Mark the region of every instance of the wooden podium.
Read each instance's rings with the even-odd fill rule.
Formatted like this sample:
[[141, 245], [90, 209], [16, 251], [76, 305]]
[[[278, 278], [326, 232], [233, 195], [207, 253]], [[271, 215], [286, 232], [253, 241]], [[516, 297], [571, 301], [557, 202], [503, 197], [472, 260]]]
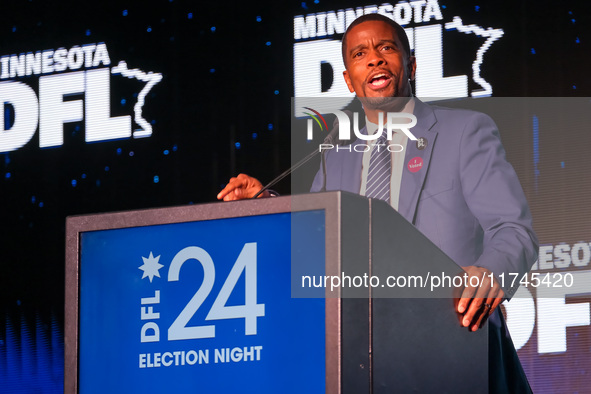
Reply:
[[[67, 219], [66, 266], [65, 393], [110, 392], [192, 390], [232, 392], [238, 387], [244, 392], [409, 393], [488, 393], [488, 328], [472, 333], [461, 327], [454, 311], [454, 287], [433, 287], [433, 276], [452, 278], [463, 272], [458, 266], [387, 204], [343, 192], [331, 192], [253, 200], [71, 217]], [[326, 277], [326, 286], [313, 286]], [[334, 286], [338, 277], [342, 286]]]

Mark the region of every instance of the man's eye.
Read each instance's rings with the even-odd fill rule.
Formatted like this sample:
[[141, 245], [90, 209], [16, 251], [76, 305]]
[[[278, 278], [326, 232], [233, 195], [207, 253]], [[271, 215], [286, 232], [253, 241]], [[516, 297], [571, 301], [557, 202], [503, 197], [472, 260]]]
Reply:
[[364, 53], [360, 51], [358, 53], [357, 51], [354, 55], [354, 57], [359, 57]]

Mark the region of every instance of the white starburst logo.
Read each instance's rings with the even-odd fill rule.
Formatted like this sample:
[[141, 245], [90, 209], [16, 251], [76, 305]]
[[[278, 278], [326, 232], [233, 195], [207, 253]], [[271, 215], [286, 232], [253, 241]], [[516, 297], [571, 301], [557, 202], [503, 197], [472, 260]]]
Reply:
[[154, 257], [151, 251], [148, 258], [142, 256], [144, 264], [137, 268], [143, 271], [142, 279], [148, 277], [151, 283], [154, 276], [160, 277], [159, 270], [163, 265], [158, 262], [161, 256]]

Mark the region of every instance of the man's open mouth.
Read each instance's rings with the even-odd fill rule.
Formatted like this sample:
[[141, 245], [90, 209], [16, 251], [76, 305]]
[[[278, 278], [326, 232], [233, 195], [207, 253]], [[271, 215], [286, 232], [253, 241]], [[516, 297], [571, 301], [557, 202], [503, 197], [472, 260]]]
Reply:
[[369, 83], [372, 87], [377, 88], [382, 88], [388, 85], [388, 84], [391, 80], [391, 76], [385, 73], [379, 73], [370, 78]]

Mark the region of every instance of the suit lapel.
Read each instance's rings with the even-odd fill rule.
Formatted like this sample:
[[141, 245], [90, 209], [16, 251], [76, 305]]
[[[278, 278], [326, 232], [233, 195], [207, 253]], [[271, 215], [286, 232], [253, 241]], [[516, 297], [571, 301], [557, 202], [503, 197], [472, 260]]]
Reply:
[[427, 138], [427, 146], [423, 149], [418, 149], [416, 141], [408, 140], [407, 142], [404, 166], [400, 190], [399, 213], [409, 221], [414, 224], [419, 198], [426, 179], [433, 150], [437, 136], [437, 132], [433, 127], [437, 121], [432, 109], [427, 105], [415, 98], [415, 106], [414, 113], [417, 118], [417, 125], [410, 130], [416, 138]]
[[345, 160], [342, 173], [341, 174], [341, 184], [347, 185], [347, 191], [357, 194], [359, 194], [361, 186], [362, 165], [363, 157], [362, 149], [355, 150], [355, 146], [362, 145], [366, 143], [358, 138], [352, 145], [352, 153], [347, 152], [348, 155], [353, 155], [354, 159], [352, 160]]
[[[357, 145], [363, 144], [363, 141], [357, 139], [351, 146], [345, 147], [339, 147], [339, 151], [334, 152], [334, 158], [335, 164], [326, 170], [329, 174], [327, 182], [327, 190], [342, 190], [357, 194], [360, 192], [361, 180], [362, 162], [363, 156], [362, 149], [354, 150]], [[349, 152], [347, 148], [352, 149]]]

